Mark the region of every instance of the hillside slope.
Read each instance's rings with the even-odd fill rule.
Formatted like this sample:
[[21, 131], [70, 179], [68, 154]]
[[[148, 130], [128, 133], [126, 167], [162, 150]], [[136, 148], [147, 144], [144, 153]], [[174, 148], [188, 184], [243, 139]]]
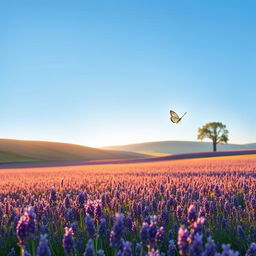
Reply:
[[[190, 153], [203, 152], [212, 151], [212, 143], [208, 142], [186, 141], [160, 141], [158, 142], [149, 142], [136, 144], [132, 144], [116, 146], [103, 147], [103, 149], [120, 150], [124, 151], [141, 152], [146, 153], [144, 154], [151, 153], [174, 154], [186, 153]], [[217, 151], [235, 150], [256, 149], [256, 143], [251, 144], [243, 144], [241, 145], [237, 144], [233, 144], [217, 145]]]
[[0, 139], [0, 162], [11, 162], [34, 161], [63, 161], [78, 160], [93, 160], [116, 159], [123, 159], [132, 158], [145, 157], [146, 155], [131, 152], [123, 152], [107, 150], [99, 149], [78, 145], [73, 144], [52, 142], [40, 141], [10, 140], [12, 139]]

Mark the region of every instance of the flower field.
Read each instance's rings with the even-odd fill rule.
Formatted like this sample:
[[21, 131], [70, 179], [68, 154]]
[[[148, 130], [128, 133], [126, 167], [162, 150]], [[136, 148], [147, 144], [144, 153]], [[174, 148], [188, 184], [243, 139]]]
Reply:
[[256, 157], [236, 157], [168, 161], [131, 164], [108, 164], [18, 169], [0, 169], [0, 255], [12, 256], [17, 255], [47, 256], [52, 255], [92, 256], [96, 255], [141, 256], [145, 255], [152, 256], [162, 255], [225, 256], [239, 255], [256, 256]]

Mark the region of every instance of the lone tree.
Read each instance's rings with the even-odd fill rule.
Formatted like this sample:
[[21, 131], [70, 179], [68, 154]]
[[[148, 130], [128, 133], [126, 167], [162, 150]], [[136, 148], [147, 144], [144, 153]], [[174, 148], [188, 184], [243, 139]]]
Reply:
[[225, 125], [220, 122], [212, 122], [205, 124], [203, 127], [198, 129], [198, 134], [197, 138], [201, 140], [208, 138], [212, 140], [213, 144], [213, 151], [216, 151], [217, 147], [217, 144], [221, 144], [229, 142], [228, 141], [228, 130], [226, 129], [226, 125]]

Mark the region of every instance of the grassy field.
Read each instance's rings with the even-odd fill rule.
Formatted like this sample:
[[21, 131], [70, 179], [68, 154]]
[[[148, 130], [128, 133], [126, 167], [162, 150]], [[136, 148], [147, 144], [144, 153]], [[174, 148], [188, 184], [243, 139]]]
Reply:
[[42, 159], [40, 159], [29, 157], [24, 156], [13, 153], [7, 152], [1, 152], [0, 150], [0, 163], [3, 162], [1, 163], [14, 162], [20, 162], [35, 161], [39, 161]]
[[4, 139], [0, 139], [0, 162], [15, 162], [38, 161], [65, 161], [88, 160], [120, 159], [135, 158], [142, 157], [146, 157], [147, 155], [138, 153], [117, 151], [106, 150], [94, 148], [78, 145], [66, 143], [62, 143], [42, 141], [33, 141]]

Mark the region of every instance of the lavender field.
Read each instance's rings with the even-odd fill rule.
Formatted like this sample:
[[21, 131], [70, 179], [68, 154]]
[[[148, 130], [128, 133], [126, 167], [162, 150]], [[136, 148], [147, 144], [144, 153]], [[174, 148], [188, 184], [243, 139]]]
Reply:
[[239, 255], [256, 256], [256, 160], [255, 156], [235, 157], [222, 158], [183, 160], [130, 164], [108, 164], [85, 166], [72, 166], [18, 169], [0, 169], [0, 254], [9, 256], [20, 255], [46, 256], [53, 255], [91, 256], [95, 255], [141, 256], [145, 255], [152, 256], [160, 255], [227, 256]]

